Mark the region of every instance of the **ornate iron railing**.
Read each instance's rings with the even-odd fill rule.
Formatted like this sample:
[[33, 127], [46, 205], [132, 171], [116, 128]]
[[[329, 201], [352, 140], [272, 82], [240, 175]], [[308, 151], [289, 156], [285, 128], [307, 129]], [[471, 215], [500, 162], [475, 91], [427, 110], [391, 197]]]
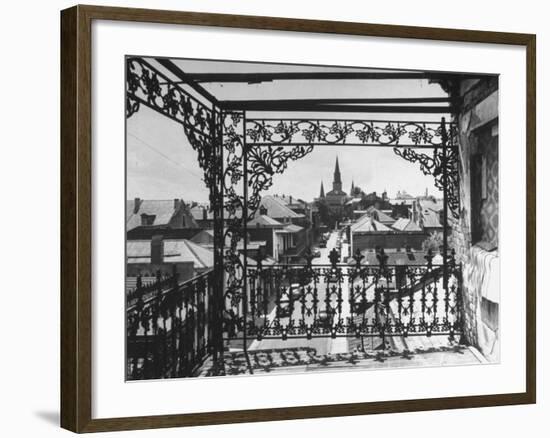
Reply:
[[169, 285], [165, 284], [154, 293], [133, 293], [127, 307], [127, 380], [193, 376], [211, 353], [214, 342], [213, 325], [217, 319], [213, 313], [215, 307], [213, 298], [214, 288], [213, 271], [209, 271], [179, 285], [178, 275], [174, 274]]
[[231, 311], [226, 313], [225, 332], [229, 339], [242, 336], [259, 340], [266, 338], [277, 338], [285, 340], [291, 337], [300, 337], [310, 339], [314, 337], [375, 337], [424, 335], [448, 335], [451, 340], [462, 333], [463, 315], [461, 299], [461, 270], [451, 256], [447, 265], [432, 263], [432, 258], [429, 254], [424, 265], [388, 265], [383, 262], [377, 265], [364, 265], [357, 263], [352, 266], [340, 264], [322, 265], [285, 265], [249, 267], [247, 271], [247, 292], [231, 303]]

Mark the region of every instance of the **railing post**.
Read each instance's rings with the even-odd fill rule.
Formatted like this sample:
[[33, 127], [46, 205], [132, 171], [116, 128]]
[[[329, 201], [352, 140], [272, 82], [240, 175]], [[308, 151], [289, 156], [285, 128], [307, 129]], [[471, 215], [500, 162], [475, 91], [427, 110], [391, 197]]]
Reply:
[[387, 275], [387, 261], [388, 257], [385, 253], [384, 248], [380, 248], [377, 257], [379, 264], [379, 279], [375, 291], [375, 316], [380, 334], [383, 342], [375, 349], [380, 350], [386, 350], [386, 335], [387, 311], [385, 308], [387, 299], [386, 298], [386, 288], [381, 286], [380, 279], [388, 280]]
[[441, 118], [441, 144], [442, 148], [441, 161], [441, 166], [443, 174], [442, 182], [443, 180], [443, 285], [445, 296], [448, 296], [448, 264], [449, 260], [448, 255], [448, 200], [449, 184], [448, 167], [447, 163], [448, 157], [447, 152], [448, 134], [446, 128], [446, 121], [444, 117]]
[[223, 153], [223, 130], [224, 112], [213, 104], [210, 131], [212, 135], [212, 155], [215, 163], [214, 182], [210, 185], [211, 195], [211, 206], [214, 217], [214, 265], [213, 272], [209, 275], [207, 284], [208, 288], [207, 292], [211, 335], [210, 344], [214, 365], [218, 374], [217, 368], [223, 358], [223, 322], [224, 300], [224, 196], [223, 188], [224, 184]]
[[177, 351], [176, 347], [177, 341], [176, 337], [177, 335], [177, 326], [178, 324], [176, 316], [177, 298], [179, 283], [179, 274], [177, 270], [175, 263], [172, 267], [172, 290], [170, 293], [170, 320], [171, 342], [171, 373], [172, 377], [176, 377], [177, 373]]

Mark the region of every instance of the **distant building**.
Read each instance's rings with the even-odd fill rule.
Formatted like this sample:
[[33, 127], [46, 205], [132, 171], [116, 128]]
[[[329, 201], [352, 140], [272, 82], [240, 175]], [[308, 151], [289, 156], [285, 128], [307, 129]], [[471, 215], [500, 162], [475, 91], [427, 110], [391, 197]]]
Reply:
[[193, 217], [187, 205], [182, 199], [166, 200], [143, 200], [139, 198], [135, 198], [132, 202], [131, 200], [126, 201], [126, 230], [129, 231], [139, 227], [153, 227], [157, 229], [164, 228], [199, 228]]
[[412, 209], [411, 213], [413, 221], [428, 234], [435, 232], [443, 232], [442, 219], [441, 219], [443, 208], [443, 200], [437, 200], [432, 197], [418, 197], [412, 205]]
[[180, 281], [184, 281], [213, 268], [213, 251], [186, 239], [164, 239], [160, 234], [148, 240], [127, 240], [126, 245], [127, 271], [126, 277], [135, 277], [139, 275], [152, 276], [156, 271], [160, 271], [164, 274], [170, 274], [175, 269], [180, 275]]
[[265, 215], [278, 221], [283, 223], [287, 223], [303, 224], [307, 219], [306, 214], [302, 213], [298, 213], [289, 207], [289, 203], [295, 200], [291, 197], [286, 199], [282, 196], [270, 195], [266, 195], [261, 198], [260, 205], [257, 214], [261, 215]]
[[357, 251], [374, 250], [378, 248], [391, 249], [395, 250], [405, 248], [420, 250], [426, 237], [426, 233], [412, 221], [408, 219], [401, 219], [397, 221], [388, 216], [377, 209], [371, 208], [370, 212], [366, 213], [350, 226], [349, 232], [352, 254]]
[[337, 218], [337, 220], [341, 220], [343, 216], [344, 212], [344, 207], [346, 202], [348, 198], [346, 192], [342, 191], [342, 186], [341, 175], [339, 167], [338, 156], [335, 163], [335, 168], [333, 177], [332, 190], [326, 193], [325, 197], [325, 201], [329, 209], [333, 216]]

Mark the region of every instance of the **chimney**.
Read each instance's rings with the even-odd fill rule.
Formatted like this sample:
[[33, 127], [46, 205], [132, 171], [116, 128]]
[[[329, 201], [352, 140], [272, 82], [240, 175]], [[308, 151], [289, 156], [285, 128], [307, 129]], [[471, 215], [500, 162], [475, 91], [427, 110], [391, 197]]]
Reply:
[[289, 198], [289, 204], [292, 204], [293, 203], [293, 199], [291, 195]]
[[179, 200], [176, 198], [174, 198], [174, 203], [173, 205], [175, 211], [178, 208], [179, 204]]
[[163, 257], [164, 255], [164, 244], [162, 235], [153, 235], [151, 241], [151, 264], [155, 265], [164, 263]]
[[133, 213], [136, 214], [138, 213], [140, 206], [141, 202], [140, 198], [135, 198], [134, 200], [134, 204]]
[[206, 208], [203, 208], [202, 212], [203, 211], [202, 217], [205, 222], [208, 218], [207, 213], [208, 213]]

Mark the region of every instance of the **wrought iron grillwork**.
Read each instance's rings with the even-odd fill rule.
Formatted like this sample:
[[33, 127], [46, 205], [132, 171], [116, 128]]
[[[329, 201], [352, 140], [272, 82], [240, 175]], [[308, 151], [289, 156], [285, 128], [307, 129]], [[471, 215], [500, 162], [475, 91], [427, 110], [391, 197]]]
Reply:
[[[438, 122], [405, 122], [384, 120], [376, 121], [345, 119], [247, 119], [246, 129], [247, 143], [257, 145], [345, 145], [376, 146], [425, 147], [431, 148], [443, 145], [443, 135], [442, 124]], [[446, 123], [446, 130], [451, 133], [456, 129], [454, 124]]]
[[[436, 186], [444, 191], [446, 207], [458, 217], [458, 149], [455, 123], [444, 122], [371, 121], [346, 119], [248, 119], [245, 111], [226, 111], [212, 102], [204, 102], [182, 85], [173, 81], [141, 58], [127, 58], [126, 114], [129, 118], [144, 105], [181, 124], [204, 172], [204, 180], [209, 190], [215, 225], [214, 271], [183, 285], [177, 285], [177, 280], [169, 287], [158, 285], [141, 285], [128, 302], [128, 378], [175, 377], [193, 374], [210, 351], [218, 358], [222, 350], [222, 330], [228, 338], [248, 337], [285, 339], [289, 337], [340, 336], [436, 335], [447, 334], [454, 338], [462, 329], [460, 270], [452, 257], [445, 257], [443, 265], [433, 265], [431, 259], [423, 266], [361, 266], [334, 265], [329, 266], [289, 265], [262, 268], [260, 260], [256, 266], [247, 266], [247, 258], [238, 250], [241, 243], [246, 251], [246, 225], [258, 209], [262, 195], [272, 184], [273, 175], [284, 172], [289, 161], [301, 159], [311, 152], [315, 146], [332, 145], [380, 146], [393, 148], [396, 154], [409, 161], [418, 163], [423, 173], [434, 176]], [[420, 149], [431, 149], [432, 153], [423, 153]]]
[[150, 294], [150, 285], [145, 287], [139, 286], [129, 296], [130, 300], [127, 306], [127, 380], [193, 376], [213, 349], [215, 342], [212, 324], [216, 319], [213, 314], [214, 290], [213, 271], [209, 271], [179, 285], [177, 272], [173, 274], [169, 285], [164, 281], [160, 281], [154, 285], [157, 290]]
[[188, 91], [173, 82], [167, 77], [141, 58], [128, 58], [126, 65], [126, 116], [130, 117], [138, 111], [142, 104], [166, 116], [182, 125], [187, 139], [196, 153], [199, 165], [204, 172], [204, 182], [210, 190], [212, 203], [216, 202], [217, 178], [222, 169], [219, 169], [220, 163], [215, 154], [216, 128], [218, 121], [213, 109], [195, 97]]
[[313, 150], [313, 146], [307, 146], [297, 145], [289, 148], [277, 147], [250, 147], [246, 144], [244, 131], [246, 124], [244, 112], [224, 112], [223, 117], [224, 174], [224, 208], [227, 226], [224, 233], [225, 253], [224, 269], [226, 273], [225, 306], [225, 313], [229, 315], [235, 315], [242, 311], [243, 280], [245, 264], [244, 256], [236, 250], [240, 242], [246, 245], [245, 238], [246, 223], [254, 217], [260, 205], [262, 193], [271, 187], [273, 175], [284, 172], [288, 162], [302, 158]]
[[382, 262], [378, 265], [293, 265], [248, 267], [248, 315], [238, 315], [227, 325], [225, 330], [229, 337], [242, 336], [245, 329], [247, 336], [260, 340], [266, 338], [276, 338], [284, 340], [291, 337], [301, 337], [309, 339], [320, 336], [372, 337], [426, 335], [448, 335], [452, 340], [462, 331], [462, 310], [460, 286], [460, 267], [455, 264], [448, 265], [447, 288], [444, 283], [444, 264], [432, 264], [432, 256], [427, 256], [426, 265], [388, 265]]
[[435, 186], [442, 191], [445, 195], [447, 206], [450, 211], [457, 220], [459, 217], [460, 201], [459, 192], [459, 177], [458, 164], [459, 156], [456, 132], [456, 124], [452, 123], [448, 124], [448, 129], [445, 129], [446, 124], [441, 122], [440, 135], [443, 143], [441, 147], [434, 147], [431, 155], [409, 148], [404, 148], [394, 147], [394, 152], [399, 156], [408, 161], [420, 164], [421, 171], [426, 175], [430, 175], [434, 177]]

